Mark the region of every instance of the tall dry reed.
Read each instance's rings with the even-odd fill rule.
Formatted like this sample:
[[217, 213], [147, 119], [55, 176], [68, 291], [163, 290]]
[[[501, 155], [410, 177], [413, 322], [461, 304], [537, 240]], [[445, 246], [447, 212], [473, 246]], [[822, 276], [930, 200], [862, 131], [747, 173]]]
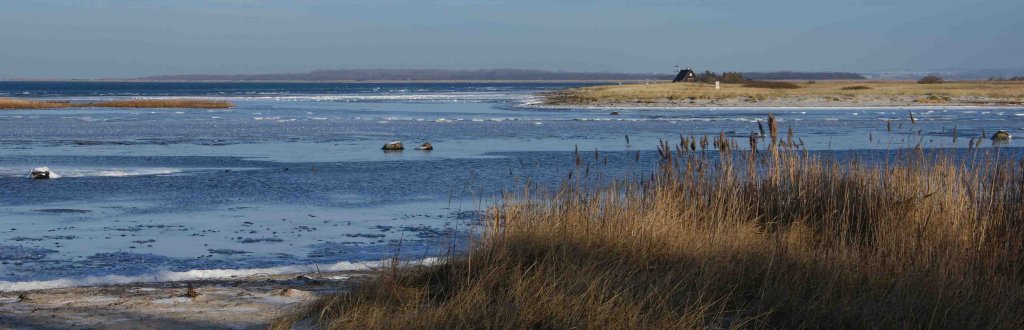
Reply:
[[347, 292], [326, 297], [276, 321], [273, 328], [287, 328], [297, 323], [325, 328], [504, 328], [588, 329], [683, 328], [1024, 328], [1024, 206], [1022, 165], [979, 150], [966, 159], [910, 151], [880, 164], [831, 161], [809, 156], [794, 137], [779, 138], [775, 120], [769, 119], [769, 138], [752, 138], [751, 146], [766, 151], [733, 152], [735, 142], [714, 142], [725, 150], [709, 149], [706, 136], [697, 149], [697, 138], [683, 138], [673, 151], [668, 143], [660, 144], [661, 170], [642, 179], [618, 181], [596, 190], [578, 175], [554, 193], [525, 192], [508, 196], [490, 212], [487, 228], [466, 254], [452, 256], [437, 266], [391, 267]]

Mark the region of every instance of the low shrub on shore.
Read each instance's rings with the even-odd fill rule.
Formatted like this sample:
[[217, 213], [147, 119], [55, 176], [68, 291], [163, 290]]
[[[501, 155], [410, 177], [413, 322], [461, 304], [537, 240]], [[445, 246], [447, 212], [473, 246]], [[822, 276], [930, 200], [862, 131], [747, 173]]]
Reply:
[[920, 84], [940, 84], [944, 82], [944, 79], [938, 76], [933, 75], [929, 75], [924, 77], [923, 77], [917, 81]]
[[857, 90], [867, 90], [871, 89], [870, 87], [861, 85], [856, 85], [852, 86], [847, 86], [840, 89], [846, 91]]
[[205, 109], [228, 108], [234, 107], [232, 102], [211, 100], [189, 99], [154, 99], [122, 100], [76, 103], [64, 101], [33, 100], [0, 98], [0, 109], [44, 109], [67, 108], [107, 107], [116, 108], [192, 108]]
[[796, 89], [801, 87], [800, 85], [793, 83], [789, 82], [773, 81], [750, 81], [742, 85], [745, 87], [756, 88], [779, 89]]
[[272, 324], [275, 329], [288, 329], [296, 322], [330, 329], [379, 328], [627, 329], [642, 328], [1024, 328], [1024, 203], [1024, 165], [979, 152], [969, 161], [911, 151], [893, 161], [875, 165], [825, 160], [808, 155], [790, 135], [781, 138], [775, 121], [770, 117], [766, 139], [750, 138], [751, 150], [739, 152], [735, 140], [682, 138], [678, 145], [661, 144], [659, 169], [647, 178], [615, 182], [601, 189], [585, 183], [584, 166], [556, 192], [538, 195], [528, 189], [493, 208], [487, 228], [467, 254], [452, 256], [438, 265], [406, 268], [390, 267], [350, 292], [328, 296]]

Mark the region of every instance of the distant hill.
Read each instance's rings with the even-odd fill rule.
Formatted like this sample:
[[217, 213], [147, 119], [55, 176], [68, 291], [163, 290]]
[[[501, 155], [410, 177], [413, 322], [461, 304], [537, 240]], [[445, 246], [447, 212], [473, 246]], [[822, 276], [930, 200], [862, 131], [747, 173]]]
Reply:
[[137, 78], [141, 80], [170, 81], [436, 81], [440, 80], [459, 81], [481, 81], [496, 80], [517, 81], [596, 80], [663, 80], [672, 78], [671, 74], [637, 73], [583, 72], [573, 72], [513, 69], [448, 70], [444, 69], [341, 69], [337, 70], [316, 70], [306, 73], [252, 74], [219, 75], [215, 74], [168, 75]]
[[[467, 70], [437, 69], [339, 69], [337, 70], [316, 70], [304, 73], [250, 74], [207, 74], [163, 75], [138, 78], [134, 80], [159, 81], [565, 81], [569, 80], [586, 81], [627, 81], [650, 80], [671, 80], [675, 73], [660, 74], [656, 73], [575, 72], [519, 69], [489, 69]], [[746, 72], [742, 74], [746, 79], [763, 80], [843, 80], [866, 79], [861, 75], [853, 73], [831, 72]]]

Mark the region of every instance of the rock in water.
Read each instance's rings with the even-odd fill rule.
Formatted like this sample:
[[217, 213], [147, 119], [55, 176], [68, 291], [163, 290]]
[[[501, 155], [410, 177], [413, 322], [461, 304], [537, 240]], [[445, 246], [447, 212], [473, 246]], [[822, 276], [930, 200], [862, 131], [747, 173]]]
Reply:
[[1004, 130], [999, 130], [992, 135], [991, 139], [994, 141], [999, 141], [1012, 139], [1012, 137], [1010, 133]]
[[428, 141], [429, 142], [426, 142], [417, 147], [416, 150], [424, 150], [428, 151], [433, 150], [433, 148], [432, 144]]
[[619, 115], [621, 114], [617, 111], [613, 111], [609, 114], [612, 115]]
[[36, 168], [31, 171], [30, 176], [31, 179], [50, 179], [51, 177], [51, 172], [48, 167], [39, 167], [41, 168]]
[[393, 141], [385, 144], [382, 149], [383, 150], [387, 151], [404, 150], [404, 146], [402, 142], [400, 141]]

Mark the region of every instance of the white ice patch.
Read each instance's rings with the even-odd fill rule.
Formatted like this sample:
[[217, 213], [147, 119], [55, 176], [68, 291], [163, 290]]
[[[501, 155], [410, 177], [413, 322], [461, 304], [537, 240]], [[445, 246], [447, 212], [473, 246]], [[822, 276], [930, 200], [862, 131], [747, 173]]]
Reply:
[[[391, 262], [390, 260], [381, 260], [362, 263], [354, 262], [341, 262], [324, 265], [301, 265], [246, 269], [221, 269], [193, 270], [178, 272], [167, 271], [133, 276], [113, 275], [60, 279], [41, 281], [26, 281], [18, 282], [0, 281], [0, 292], [39, 290], [86, 286], [158, 282], [173, 282], [199, 280], [220, 279], [264, 275], [299, 274], [304, 273], [354, 271], [368, 270], [384, 266]], [[415, 264], [430, 265], [438, 263], [441, 259], [435, 258], [426, 258], [415, 262]]]
[[139, 168], [137, 169], [67, 169], [62, 171], [65, 177], [126, 177], [133, 176], [156, 175], [163, 175], [181, 173], [181, 169], [169, 168]]
[[[527, 93], [489, 92], [442, 92], [432, 93], [424, 91], [412, 91], [403, 89], [380, 93], [366, 94], [325, 94], [303, 95], [275, 95], [275, 93], [258, 93], [254, 96], [224, 96], [220, 97], [202, 96], [145, 96], [133, 97], [129, 99], [209, 99], [229, 101], [242, 100], [266, 100], [296, 102], [348, 102], [371, 101], [416, 101], [439, 102], [478, 102], [512, 100], [522, 100], [537, 99], [537, 97]], [[97, 99], [108, 100], [110, 97], [82, 97], [83, 100]]]
[[336, 95], [312, 95], [290, 96], [269, 96], [247, 97], [237, 97], [243, 99], [268, 99], [278, 101], [321, 102], [347, 102], [370, 101], [431, 101], [454, 102], [472, 102], [525, 99], [528, 95], [511, 95], [506, 93], [486, 92], [453, 92], [451, 93], [439, 93], [435, 94], [427, 93], [403, 93], [381, 94], [358, 94]]
[[144, 175], [162, 175], [180, 173], [181, 169], [163, 168], [153, 168], [149, 169], [121, 170], [98, 170], [94, 172], [85, 172], [83, 176], [91, 176], [112, 177], [141, 176]]
[[[123, 169], [85, 168], [55, 168], [50, 170], [50, 179], [80, 177], [123, 177], [153, 175], [163, 175], [180, 173], [183, 170], [174, 168], [145, 168]], [[30, 172], [24, 168], [16, 168], [0, 167], [0, 177], [21, 177]]]

